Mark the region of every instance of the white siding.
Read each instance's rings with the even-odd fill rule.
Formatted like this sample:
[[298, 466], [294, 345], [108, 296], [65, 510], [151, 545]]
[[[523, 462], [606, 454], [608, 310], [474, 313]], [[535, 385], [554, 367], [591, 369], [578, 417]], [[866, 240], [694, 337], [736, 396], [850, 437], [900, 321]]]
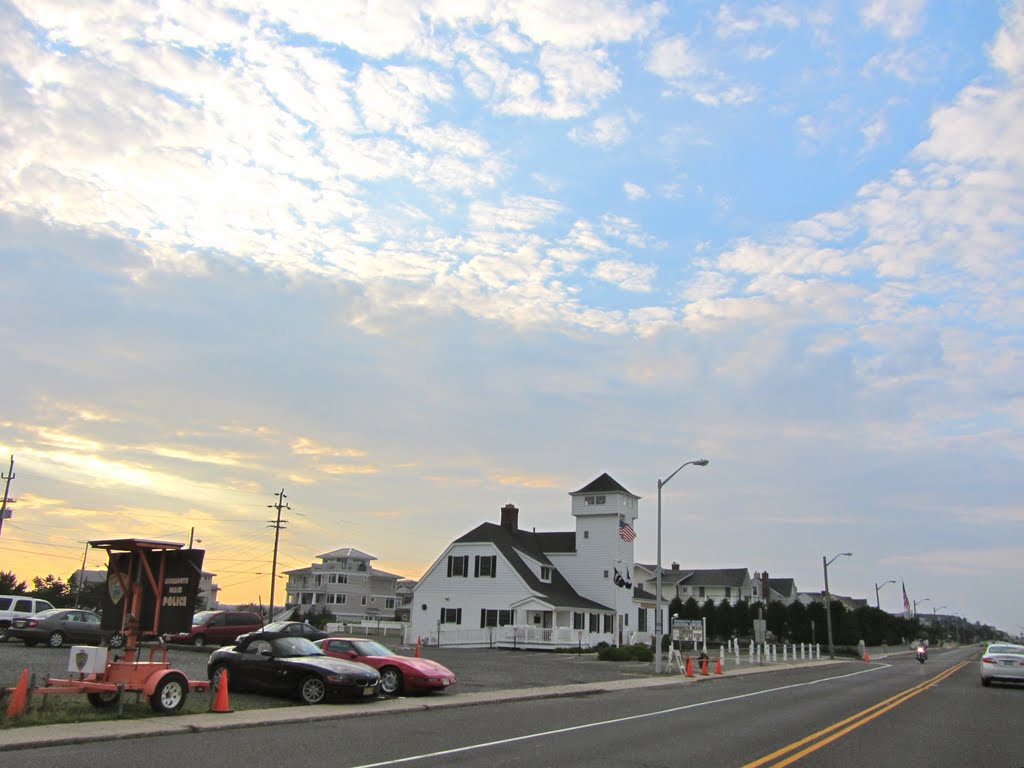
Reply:
[[[452, 544], [414, 589], [411, 610], [411, 635], [413, 639], [436, 635], [441, 609], [462, 609], [462, 628], [479, 629], [481, 609], [495, 609], [508, 610], [509, 606], [528, 597], [532, 594], [523, 580], [492, 544], [479, 543]], [[497, 556], [495, 577], [474, 577], [474, 559], [478, 555]], [[468, 576], [447, 577], [448, 556], [469, 556]]]

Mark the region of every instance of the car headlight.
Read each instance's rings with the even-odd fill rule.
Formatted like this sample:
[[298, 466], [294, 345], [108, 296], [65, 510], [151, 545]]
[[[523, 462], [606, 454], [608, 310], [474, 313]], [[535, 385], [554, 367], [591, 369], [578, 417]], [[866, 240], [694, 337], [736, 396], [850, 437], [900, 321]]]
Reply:
[[332, 683], [352, 683], [352, 676], [345, 674], [335, 674], [326, 676], [326, 681]]

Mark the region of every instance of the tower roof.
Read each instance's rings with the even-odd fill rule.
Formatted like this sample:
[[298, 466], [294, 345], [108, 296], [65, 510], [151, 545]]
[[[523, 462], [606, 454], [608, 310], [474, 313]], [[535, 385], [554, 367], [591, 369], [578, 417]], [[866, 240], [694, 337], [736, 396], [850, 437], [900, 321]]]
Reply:
[[626, 489], [605, 472], [603, 474], [579, 490], [569, 494], [573, 495], [599, 493], [609, 493], [614, 492], [623, 493], [634, 498], [639, 499], [640, 497], [633, 494]]

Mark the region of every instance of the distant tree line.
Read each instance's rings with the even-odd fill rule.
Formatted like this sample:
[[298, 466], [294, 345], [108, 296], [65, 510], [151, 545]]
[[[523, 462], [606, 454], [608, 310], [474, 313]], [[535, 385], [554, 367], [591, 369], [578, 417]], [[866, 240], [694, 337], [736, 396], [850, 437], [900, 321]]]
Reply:
[[[701, 605], [692, 597], [685, 601], [676, 596], [669, 605], [669, 615], [692, 620], [706, 618], [708, 639], [724, 642], [732, 637], [748, 641], [753, 635], [753, 620], [763, 618], [766, 622], [766, 628], [775, 643], [827, 643], [826, 613], [823, 601], [806, 605], [798, 601], [786, 605], [779, 601], [752, 605], [747, 599], [734, 603], [724, 600], [717, 605], [710, 598]], [[851, 611], [834, 599], [830, 604], [833, 643], [839, 646], [856, 646], [862, 639], [868, 646], [893, 645], [916, 639], [928, 639], [930, 643], [958, 639], [963, 644], [1007, 639], [1007, 635], [990, 626], [954, 618], [925, 623], [918, 618], [891, 614], [873, 607], [863, 606]]]

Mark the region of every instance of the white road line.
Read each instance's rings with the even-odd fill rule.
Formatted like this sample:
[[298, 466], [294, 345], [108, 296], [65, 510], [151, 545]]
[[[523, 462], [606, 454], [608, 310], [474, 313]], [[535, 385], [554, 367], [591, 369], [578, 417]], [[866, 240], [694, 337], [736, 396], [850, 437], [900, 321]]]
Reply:
[[855, 672], [733, 696], [685, 705], [657, 711], [529, 734], [515, 737], [411, 756], [357, 766], [352, 768], [380, 768], [433, 758], [446, 756], [534, 739], [660, 716], [702, 707], [745, 699], [839, 680], [873, 672], [890, 667], [890, 664], [881, 664]]

